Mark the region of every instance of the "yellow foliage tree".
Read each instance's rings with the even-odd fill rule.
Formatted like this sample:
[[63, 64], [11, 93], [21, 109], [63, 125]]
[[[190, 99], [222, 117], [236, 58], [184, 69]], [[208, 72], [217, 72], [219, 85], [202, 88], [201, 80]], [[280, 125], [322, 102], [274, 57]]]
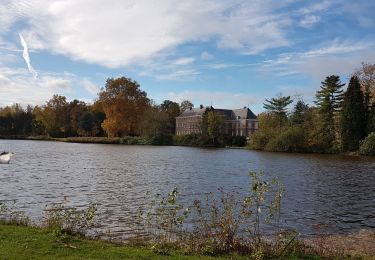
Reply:
[[147, 93], [141, 90], [139, 85], [137, 82], [125, 77], [115, 79], [111, 78], [107, 79], [105, 87], [100, 91], [98, 101], [101, 105], [106, 116], [106, 118], [102, 124], [103, 129], [104, 129], [109, 137], [113, 137], [129, 135], [138, 135], [140, 131], [139, 127], [143, 114], [150, 105], [150, 101], [147, 97]]

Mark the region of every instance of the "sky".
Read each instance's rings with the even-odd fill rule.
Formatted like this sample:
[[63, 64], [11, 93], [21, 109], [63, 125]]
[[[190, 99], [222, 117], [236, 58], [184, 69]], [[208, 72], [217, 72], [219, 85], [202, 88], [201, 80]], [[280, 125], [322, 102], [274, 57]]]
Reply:
[[342, 82], [347, 83], [352, 72], [364, 62], [375, 63], [375, 1], [371, 0], [226, 0], [121, 0], [0, 0], [0, 107], [14, 103], [39, 105], [51, 98], [53, 94], [65, 95], [69, 100], [76, 99], [93, 102], [101, 88], [105, 86], [106, 79], [124, 76], [136, 80], [151, 99], [158, 103], [167, 99], [178, 102], [188, 99], [196, 106], [209, 105], [219, 108], [241, 108], [248, 105], [256, 114], [262, 112], [265, 98], [271, 98], [279, 94], [290, 95], [294, 100], [302, 98], [311, 105], [317, 91], [325, 77], [333, 74], [341, 76]]

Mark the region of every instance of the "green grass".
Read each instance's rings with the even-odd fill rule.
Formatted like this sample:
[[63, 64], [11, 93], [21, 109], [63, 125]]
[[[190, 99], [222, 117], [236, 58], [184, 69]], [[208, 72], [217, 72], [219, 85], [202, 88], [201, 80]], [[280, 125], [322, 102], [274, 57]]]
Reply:
[[[0, 259], [213, 259], [212, 257], [204, 256], [190, 256], [178, 251], [171, 252], [171, 255], [160, 255], [147, 248], [140, 247], [122, 246], [98, 240], [93, 240], [77, 237], [72, 238], [67, 245], [62, 242], [52, 233], [40, 228], [3, 224], [0, 223]], [[221, 257], [223, 259], [234, 258], [236, 259], [244, 257], [229, 256]]]

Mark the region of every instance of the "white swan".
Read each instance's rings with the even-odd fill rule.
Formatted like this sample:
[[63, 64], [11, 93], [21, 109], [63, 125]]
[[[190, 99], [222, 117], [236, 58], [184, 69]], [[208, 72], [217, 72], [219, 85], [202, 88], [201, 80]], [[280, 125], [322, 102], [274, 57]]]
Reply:
[[12, 152], [4, 152], [0, 153], [0, 164], [7, 164], [9, 163], [11, 158], [13, 154]]

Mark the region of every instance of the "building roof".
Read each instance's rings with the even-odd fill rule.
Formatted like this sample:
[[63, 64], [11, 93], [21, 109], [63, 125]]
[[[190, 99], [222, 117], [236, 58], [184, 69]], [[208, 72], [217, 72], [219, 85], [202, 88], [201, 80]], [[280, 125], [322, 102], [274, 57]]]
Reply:
[[196, 116], [202, 116], [206, 110], [210, 110], [211, 109], [220, 114], [224, 116], [226, 120], [248, 119], [257, 119], [256, 115], [248, 108], [246, 107], [239, 109], [229, 110], [231, 109], [216, 109], [212, 107], [205, 107], [201, 108], [190, 108], [185, 110], [179, 117]]
[[245, 107], [241, 109], [234, 109], [233, 112], [235, 115], [236, 119], [257, 119], [256, 115], [249, 109], [249, 108]]
[[206, 110], [208, 108], [204, 107], [202, 108], [189, 108], [182, 112], [182, 113], [179, 117], [196, 116], [203, 115], [203, 114]]
[[233, 111], [228, 109], [215, 109], [213, 110], [219, 114], [224, 116], [226, 120], [232, 120], [234, 116], [233, 113]]

